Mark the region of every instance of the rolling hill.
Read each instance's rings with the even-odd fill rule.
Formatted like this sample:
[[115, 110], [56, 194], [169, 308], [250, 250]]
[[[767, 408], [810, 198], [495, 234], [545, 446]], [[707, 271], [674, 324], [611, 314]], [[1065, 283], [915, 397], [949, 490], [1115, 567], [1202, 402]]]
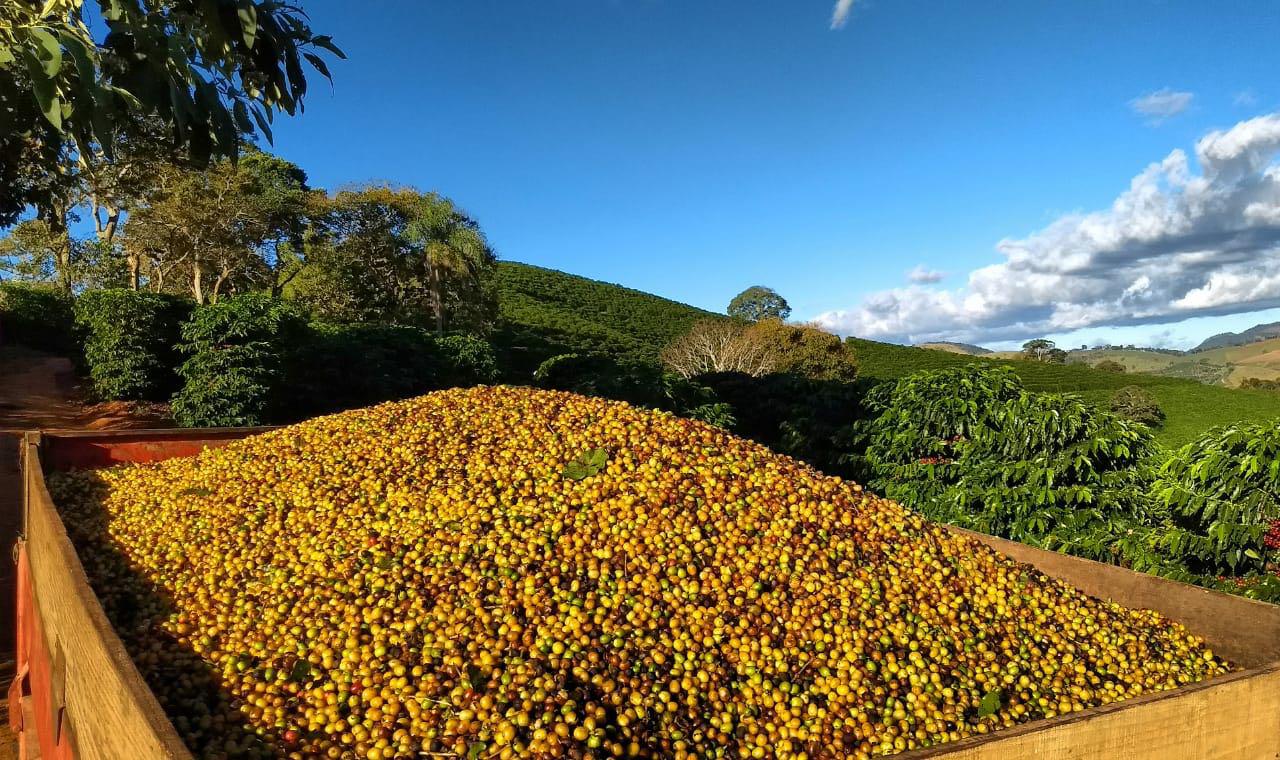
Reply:
[[1238, 333], [1228, 332], [1211, 336], [1188, 353], [1193, 353], [1236, 346], [1241, 346], [1261, 340], [1280, 337], [1280, 322], [1256, 325]]
[[[544, 360], [558, 354], [589, 351], [610, 355], [625, 361], [655, 361], [663, 346], [698, 320], [724, 316], [640, 291], [535, 266], [504, 261], [498, 265], [497, 284], [501, 322], [495, 338], [498, 349], [523, 378]], [[1233, 389], [1160, 374], [1118, 374], [1095, 369], [1084, 363], [1057, 365], [898, 345], [851, 338], [862, 376], [890, 381], [919, 370], [958, 366], [977, 361], [997, 362], [1014, 369], [1031, 391], [1079, 393], [1085, 399], [1105, 406], [1114, 390], [1132, 384], [1148, 389], [1157, 399], [1169, 418], [1156, 435], [1165, 445], [1181, 445], [1212, 426], [1239, 420], [1255, 420], [1280, 417], [1280, 392]], [[1136, 362], [1135, 352], [1155, 366], [1166, 358], [1194, 364], [1204, 357], [1210, 366], [1224, 366], [1229, 360], [1238, 366], [1266, 367], [1273, 359], [1278, 362], [1275, 376], [1280, 376], [1279, 340], [1270, 351], [1267, 342], [1183, 357], [1120, 349], [1120, 363]]]
[[655, 361], [664, 346], [699, 320], [724, 316], [637, 290], [531, 265], [514, 262], [501, 262], [497, 265], [496, 282], [501, 321], [494, 341], [510, 365], [530, 374], [545, 359], [561, 354], [591, 352], [609, 355], [622, 360]]
[[934, 342], [917, 344], [917, 347], [922, 348], [945, 351], [959, 354], [975, 356], [988, 355], [994, 353], [989, 349], [971, 344], [947, 341]]

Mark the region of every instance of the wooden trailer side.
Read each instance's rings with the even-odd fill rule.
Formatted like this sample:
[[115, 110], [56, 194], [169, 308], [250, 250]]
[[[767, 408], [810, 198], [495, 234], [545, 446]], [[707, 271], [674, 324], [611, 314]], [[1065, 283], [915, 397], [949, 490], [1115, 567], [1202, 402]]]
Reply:
[[128, 654], [95, 595], [48, 492], [40, 466], [39, 434], [29, 434], [24, 444], [26, 502], [25, 549], [31, 587], [29, 611], [37, 617], [43, 640], [32, 654], [49, 658], [44, 662], [29, 662], [28, 671], [44, 670], [48, 676], [50, 720], [56, 732], [72, 735], [74, 756], [86, 760], [148, 760], [152, 758], [186, 759], [192, 757]]

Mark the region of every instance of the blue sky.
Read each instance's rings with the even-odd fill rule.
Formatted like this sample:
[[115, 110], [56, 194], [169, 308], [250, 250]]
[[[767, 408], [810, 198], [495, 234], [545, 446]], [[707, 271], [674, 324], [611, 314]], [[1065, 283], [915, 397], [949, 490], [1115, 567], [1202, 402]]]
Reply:
[[[967, 2], [855, 0], [842, 28], [832, 28], [832, 2], [351, 2], [307, 0], [314, 29], [333, 34], [350, 59], [333, 64], [334, 87], [315, 83], [301, 118], [277, 121], [275, 150], [306, 168], [314, 184], [330, 188], [368, 180], [389, 180], [449, 194], [480, 221], [500, 256], [617, 282], [716, 310], [748, 284], [769, 284], [790, 300], [796, 318], [819, 318], [834, 329], [898, 341], [948, 337], [1000, 344], [1043, 332], [1070, 341], [1194, 343], [1206, 334], [1280, 316], [1280, 261], [1269, 231], [1280, 226], [1280, 195], [1272, 197], [1266, 176], [1278, 139], [1267, 116], [1280, 109], [1280, 47], [1274, 44], [1280, 5], [1273, 2]], [[1078, 262], [1081, 229], [1142, 227], [1151, 220], [1129, 214], [1088, 221], [1069, 215], [1107, 210], [1146, 167], [1181, 149], [1187, 169], [1167, 163], [1151, 184], [1168, 205], [1194, 206], [1193, 190], [1232, 208], [1230, 221], [1164, 214], [1165, 228], [1134, 241], [1095, 246]], [[1245, 172], [1205, 174], [1196, 145], [1219, 130], [1216, 144], [1263, 156]], [[1235, 231], [1206, 248], [1169, 238], [1207, 229]], [[1275, 270], [1275, 287], [1244, 287], [1240, 281]], [[1153, 235], [1180, 260], [1152, 255]], [[1238, 234], [1247, 232], [1253, 249], [1242, 259]]]

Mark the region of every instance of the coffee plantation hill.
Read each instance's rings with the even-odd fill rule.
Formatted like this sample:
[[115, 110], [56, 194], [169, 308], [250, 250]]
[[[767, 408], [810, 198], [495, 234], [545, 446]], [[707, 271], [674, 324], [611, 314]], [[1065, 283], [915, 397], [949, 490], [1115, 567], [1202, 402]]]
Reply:
[[647, 293], [554, 270], [515, 262], [500, 262], [497, 267], [496, 279], [500, 309], [500, 325], [495, 341], [508, 366], [516, 366], [531, 372], [547, 359], [560, 354], [602, 354], [622, 361], [654, 362], [663, 347], [698, 320], [723, 316]]

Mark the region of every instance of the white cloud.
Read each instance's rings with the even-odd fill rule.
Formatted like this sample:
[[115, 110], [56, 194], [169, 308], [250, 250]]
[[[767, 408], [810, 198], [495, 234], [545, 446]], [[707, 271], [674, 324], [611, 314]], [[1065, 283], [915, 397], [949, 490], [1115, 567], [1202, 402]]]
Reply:
[[1258, 102], [1258, 98], [1256, 93], [1250, 88], [1236, 93], [1233, 98], [1233, 105], [1240, 107], [1254, 107]]
[[833, 9], [831, 20], [830, 28], [834, 30], [842, 28], [846, 24], [854, 4], [854, 0], [837, 0]]
[[914, 268], [907, 272], [907, 278], [909, 282], [917, 284], [930, 284], [939, 282], [946, 278], [946, 273], [929, 268], [922, 264], [918, 264]]
[[1106, 210], [1066, 215], [1027, 237], [1002, 239], [995, 247], [1004, 260], [969, 272], [965, 286], [951, 289], [925, 287], [920, 283], [872, 294], [855, 307], [823, 313], [816, 320], [839, 333], [907, 342], [950, 339], [974, 342], [1014, 340], [1097, 327], [1168, 323], [1196, 316], [1222, 315], [1280, 307], [1280, 167], [1273, 163], [1280, 150], [1280, 112], [1240, 122], [1230, 129], [1207, 134], [1195, 144], [1197, 174], [1184, 150], [1175, 150], [1139, 173]]
[[1157, 125], [1186, 111], [1190, 106], [1194, 97], [1193, 93], [1184, 91], [1175, 91], [1167, 87], [1135, 98], [1129, 102], [1129, 106], [1135, 113], [1147, 117], [1150, 124]]

